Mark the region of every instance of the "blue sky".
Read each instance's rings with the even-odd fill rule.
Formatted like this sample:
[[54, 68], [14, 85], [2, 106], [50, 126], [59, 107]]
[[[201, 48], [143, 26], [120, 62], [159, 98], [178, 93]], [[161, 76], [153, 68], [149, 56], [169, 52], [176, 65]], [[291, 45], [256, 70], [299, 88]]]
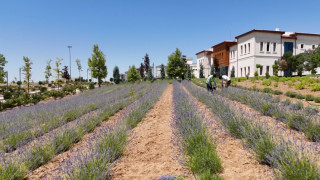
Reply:
[[62, 64], [69, 66], [69, 52], [67, 46], [72, 44], [72, 76], [78, 76], [75, 60], [80, 59], [84, 70], [82, 73], [86, 78], [87, 60], [91, 56], [93, 44], [97, 44], [106, 56], [108, 71], [108, 79], [112, 76], [112, 72], [115, 65], [119, 66], [121, 72], [126, 71], [130, 65], [139, 65], [147, 52], [155, 65], [166, 64], [168, 55], [178, 48], [186, 55], [195, 59], [195, 53], [225, 40], [232, 40], [236, 36], [252, 29], [266, 29], [273, 30], [277, 27], [284, 31], [320, 33], [319, 13], [320, 1], [316, 0], [230, 0], [226, 1], [202, 0], [89, 0], [0, 0], [0, 53], [4, 55], [8, 62], [5, 69], [9, 71], [9, 78], [10, 82], [15, 77], [19, 78], [19, 67], [23, 66], [23, 56], [29, 57], [33, 62], [32, 77], [34, 81], [44, 80], [45, 62], [51, 58], [54, 62], [56, 57], [65, 59]]

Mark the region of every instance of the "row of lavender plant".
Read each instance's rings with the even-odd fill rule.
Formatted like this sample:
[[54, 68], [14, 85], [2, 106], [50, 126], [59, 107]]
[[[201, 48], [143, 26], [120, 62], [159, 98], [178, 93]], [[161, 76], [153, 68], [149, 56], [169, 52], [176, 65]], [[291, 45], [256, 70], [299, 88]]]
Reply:
[[103, 121], [104, 121], [118, 111], [122, 109], [126, 106], [132, 103], [143, 95], [156, 87], [158, 83], [155, 83], [139, 91], [137, 88], [137, 93], [133, 94], [132, 93], [132, 97], [124, 97], [119, 99], [115, 99], [109, 103], [103, 110], [101, 110], [96, 114], [82, 119], [76, 123], [66, 127], [50, 135], [47, 139], [43, 139], [31, 147], [33, 148], [23, 148], [19, 149], [19, 153], [15, 156], [5, 157], [0, 164], [0, 178], [19, 179], [23, 179], [27, 173], [41, 166], [49, 161], [58, 154], [68, 150], [72, 145], [81, 140], [82, 137], [87, 133], [92, 131]]
[[10, 152], [14, 150], [18, 147], [23, 145], [44, 134], [55, 128], [59, 127], [68, 122], [72, 121], [77, 118], [91, 111], [103, 108], [107, 104], [115, 99], [123, 97], [128, 97], [132, 92], [131, 88], [136, 88], [140, 89], [146, 86], [146, 84], [142, 84], [138, 85], [131, 87], [124, 86], [120, 89], [116, 88], [111, 90], [107, 93], [102, 92], [99, 94], [87, 96], [82, 96], [82, 98], [77, 98], [70, 100], [70, 103], [66, 102], [66, 100], [62, 100], [60, 106], [58, 106], [59, 102], [44, 104], [41, 108], [41, 105], [27, 110], [20, 113], [20, 111], [14, 112], [15, 114], [9, 113], [5, 114], [1, 117], [13, 118], [11, 122], [6, 125], [10, 127], [3, 134], [2, 139], [0, 142], [0, 147], [6, 152]]
[[276, 137], [274, 131], [258, 121], [254, 121], [243, 109], [234, 107], [231, 101], [218, 95], [214, 95], [203, 89], [199, 89], [189, 82], [183, 82], [183, 84], [193, 96], [194, 96], [200, 101], [208, 106], [216, 116], [220, 119], [221, 123], [230, 134], [235, 137], [243, 140], [245, 144], [255, 152], [258, 160], [262, 163], [269, 165], [274, 168], [276, 176], [280, 179], [320, 179], [320, 174], [319, 169], [308, 154], [307, 156], [302, 149], [303, 145], [296, 144], [295, 142], [285, 140], [284, 137]]
[[279, 98], [274, 98], [270, 95], [258, 92], [254, 92], [242, 89], [231, 87], [215, 92], [220, 95], [239, 102], [246, 104], [262, 113], [263, 115], [267, 115], [287, 124], [291, 128], [303, 132], [311, 141], [318, 142], [320, 141], [320, 120], [318, 116], [316, 116], [307, 109], [305, 109], [298, 103], [294, 103], [289, 106], [290, 103], [283, 102], [279, 102]]
[[159, 99], [164, 90], [167, 86], [168, 82], [163, 82], [159, 87], [143, 96], [140, 100], [128, 108], [125, 113], [121, 115], [119, 123], [113, 127], [105, 127], [104, 131], [97, 136], [92, 138], [89, 146], [87, 147], [91, 150], [88, 152], [81, 152], [75, 157], [70, 159], [60, 167], [66, 176], [63, 178], [70, 179], [108, 179], [113, 162], [120, 157], [123, 153], [127, 138], [129, 130], [133, 128], [144, 118], [146, 114], [153, 106]]
[[204, 113], [199, 113], [198, 107], [196, 105], [186, 93], [178, 82], [174, 81], [173, 83], [174, 87], [173, 97], [175, 118], [174, 126], [178, 131], [177, 138], [180, 143], [181, 148], [188, 157], [187, 164], [190, 168], [192, 172], [196, 173], [200, 179], [221, 179], [216, 175], [222, 168], [221, 161], [216, 152], [216, 147], [208, 132], [207, 127], [209, 123], [206, 121], [204, 116], [200, 115]]

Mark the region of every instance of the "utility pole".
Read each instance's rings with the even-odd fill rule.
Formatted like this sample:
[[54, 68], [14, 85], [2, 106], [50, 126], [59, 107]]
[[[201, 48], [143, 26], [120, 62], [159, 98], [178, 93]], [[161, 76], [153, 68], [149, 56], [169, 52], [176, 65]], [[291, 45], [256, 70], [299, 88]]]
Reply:
[[68, 46], [69, 50], [70, 64], [70, 80], [72, 80], [71, 69], [71, 50], [72, 46]]

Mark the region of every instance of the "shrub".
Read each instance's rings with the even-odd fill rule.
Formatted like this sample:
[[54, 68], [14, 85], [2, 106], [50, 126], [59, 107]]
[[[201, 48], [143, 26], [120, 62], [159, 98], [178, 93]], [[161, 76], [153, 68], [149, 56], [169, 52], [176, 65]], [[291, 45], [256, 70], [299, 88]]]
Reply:
[[95, 87], [94, 88], [94, 83], [90, 82], [92, 83], [89, 83], [89, 89], [94, 89]]
[[47, 87], [40, 87], [40, 92], [43, 93], [47, 91]]
[[298, 95], [297, 94], [296, 92], [288, 91], [287, 91], [285, 95], [289, 97], [294, 98]]
[[304, 108], [302, 107], [304, 107], [302, 102], [300, 101], [293, 103], [290, 105], [290, 109], [295, 110], [300, 110]]
[[275, 84], [274, 82], [274, 87], [278, 87], [278, 82], [276, 82]]
[[319, 113], [318, 107], [316, 106], [309, 105], [311, 106], [307, 106], [305, 109], [306, 112], [310, 114], [315, 115], [318, 113]]
[[318, 84], [311, 84], [310, 87], [311, 91], [320, 91], [320, 85]]
[[264, 80], [262, 83], [262, 85], [269, 86], [273, 83], [272, 82], [271, 80]]
[[269, 72], [266, 72], [265, 77], [267, 79], [271, 78], [270, 77], [270, 76]]
[[265, 93], [273, 93], [273, 90], [270, 88], [264, 88], [263, 91]]
[[282, 105], [287, 106], [291, 104], [291, 103], [290, 99], [287, 99], [281, 102], [281, 104], [284, 104]]
[[315, 97], [313, 95], [309, 95], [309, 94], [305, 96], [305, 99], [308, 101], [313, 101]]
[[300, 90], [305, 88], [305, 84], [304, 83], [300, 83], [296, 85], [295, 88], [296, 90]]
[[320, 97], [315, 97], [314, 100], [314, 102], [319, 103], [320, 103]]
[[258, 73], [259, 72], [255, 71], [254, 76], [257, 77], [258, 77]]
[[297, 92], [296, 98], [299, 99], [305, 99], [305, 95], [298, 93]]
[[278, 90], [273, 90], [272, 94], [279, 95], [283, 94], [283, 92]]
[[10, 92], [4, 92], [3, 95], [4, 99], [6, 100], [11, 98], [12, 97], [12, 93]]

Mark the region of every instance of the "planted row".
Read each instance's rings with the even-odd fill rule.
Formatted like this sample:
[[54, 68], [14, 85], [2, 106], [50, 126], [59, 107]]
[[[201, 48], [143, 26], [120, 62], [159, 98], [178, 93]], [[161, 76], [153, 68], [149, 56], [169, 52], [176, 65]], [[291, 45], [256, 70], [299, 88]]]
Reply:
[[68, 162], [64, 163], [61, 167], [67, 179], [107, 179], [110, 174], [111, 165], [114, 161], [122, 155], [127, 138], [129, 130], [133, 128], [144, 118], [146, 114], [159, 99], [164, 90], [167, 86], [167, 83], [162, 83], [159, 87], [143, 96], [140, 100], [127, 109], [125, 113], [119, 118], [121, 119], [118, 124], [114, 127], [105, 127], [104, 131], [97, 136], [92, 138], [92, 142], [90, 144], [93, 148], [87, 147], [91, 150], [88, 152], [81, 152], [76, 156], [68, 160]]
[[202, 89], [200, 89], [188, 82], [183, 82], [183, 84], [190, 92], [194, 96], [200, 101], [208, 106], [216, 116], [220, 119], [221, 123], [230, 134], [235, 137], [243, 140], [244, 143], [255, 152], [258, 160], [262, 163], [269, 165], [274, 168], [275, 172], [279, 179], [319, 179], [320, 175], [319, 169], [311, 159], [303, 153], [303, 151], [296, 147], [301, 147], [301, 146], [292, 142], [282, 139], [285, 137], [276, 137], [272, 129], [269, 128], [264, 124], [259, 123], [259, 121], [254, 121], [254, 117], [252, 117], [242, 109], [233, 107], [232, 102], [218, 95], [214, 95]]
[[43, 139], [35, 144], [30, 147], [32, 148], [23, 148], [19, 149], [19, 154], [7, 157], [1, 161], [0, 168], [0, 178], [19, 179], [23, 179], [27, 173], [41, 166], [49, 161], [58, 154], [68, 150], [71, 146], [81, 140], [82, 137], [87, 133], [92, 131], [102, 122], [106, 120], [115, 113], [136, 100], [155, 87], [156, 83], [151, 85], [143, 90], [136, 93], [131, 94], [131, 97], [125, 97], [121, 99], [115, 99], [111, 102], [105, 107], [94, 115], [83, 118], [79, 121], [56, 132], [50, 135], [47, 139]]
[[281, 103], [279, 98], [274, 98], [270, 95], [265, 94], [258, 92], [254, 92], [242, 89], [231, 87], [219, 91], [214, 91], [220, 95], [228, 98], [248, 105], [254, 109], [260, 112], [264, 115], [272, 117], [286, 124], [291, 128], [305, 133], [306, 136], [312, 141], [316, 142], [320, 141], [320, 129], [319, 118], [320, 117], [316, 116], [317, 112], [310, 111], [310, 108], [305, 108], [301, 107], [296, 109], [295, 104], [288, 103], [285, 101]]
[[[38, 107], [39, 109], [35, 110], [37, 107], [33, 107], [32, 110], [28, 109], [26, 113], [24, 110], [21, 114], [16, 114], [12, 117], [19, 117], [19, 123], [16, 120], [10, 123], [10, 128], [3, 132], [5, 135], [0, 142], [0, 146], [4, 151], [9, 152], [13, 151], [18, 147], [25, 144], [55, 128], [59, 127], [68, 122], [72, 121], [77, 118], [91, 111], [103, 108], [105, 106], [111, 101], [113, 101], [118, 98], [127, 97], [132, 93], [131, 88], [137, 87], [137, 89], [141, 89], [147, 85], [133, 85], [135, 86], [120, 89], [116, 88], [111, 90], [107, 93], [101, 91], [98, 95], [94, 94], [87, 96], [80, 96], [83, 98], [79, 98], [70, 100], [70, 103], [64, 101], [65, 102], [57, 102], [54, 106], [47, 106], [42, 109], [42, 107]], [[55, 106], [59, 103], [62, 106]], [[22, 124], [18, 128], [17, 125]], [[4, 113], [3, 117], [7, 115]]]
[[174, 105], [175, 119], [174, 125], [178, 131], [180, 143], [183, 150], [187, 157], [187, 164], [190, 168], [192, 172], [196, 173], [200, 179], [221, 179], [216, 174], [222, 170], [222, 166], [221, 161], [216, 152], [216, 147], [209, 135], [204, 117], [199, 115], [198, 107], [191, 100], [191, 99], [182, 88], [180, 84], [176, 81], [173, 82], [174, 87], [173, 98]]

